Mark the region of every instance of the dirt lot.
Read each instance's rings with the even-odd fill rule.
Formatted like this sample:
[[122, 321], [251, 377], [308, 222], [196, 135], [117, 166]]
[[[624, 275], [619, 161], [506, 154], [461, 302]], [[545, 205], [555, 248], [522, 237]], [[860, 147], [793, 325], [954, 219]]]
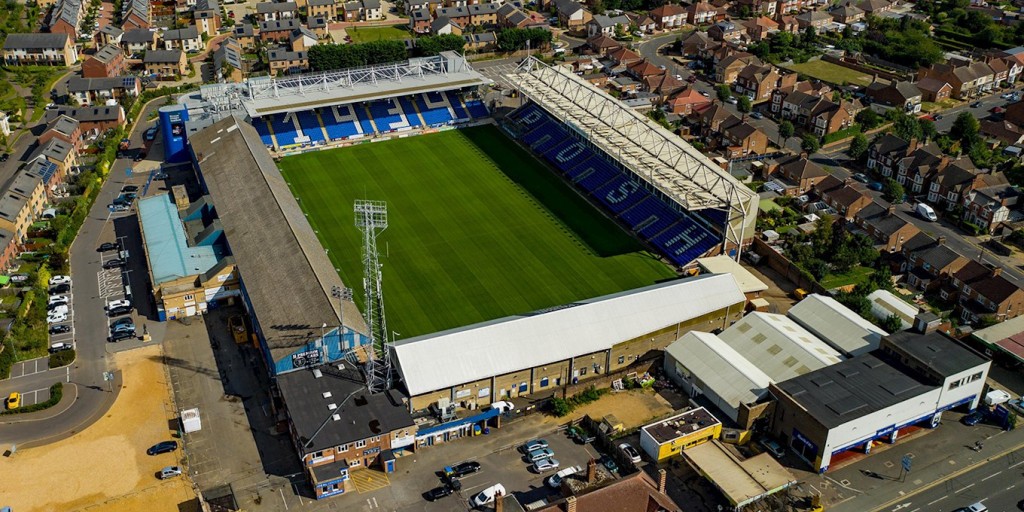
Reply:
[[149, 457], [144, 451], [156, 442], [172, 439], [168, 421], [173, 415], [165, 371], [160, 359], [160, 347], [153, 346], [117, 354], [117, 367], [123, 369], [124, 388], [108, 414], [86, 430], [70, 438], [44, 447], [21, 450], [0, 464], [0, 480], [3, 484], [3, 502], [17, 511], [68, 511], [87, 510], [123, 512], [143, 510], [176, 512], [193, 510], [195, 498], [188, 480], [183, 478], [161, 481], [154, 476], [162, 467], [179, 464], [180, 451]]
[[605, 395], [599, 400], [573, 410], [567, 417], [544, 416], [544, 422], [555, 424], [564, 424], [568, 422], [588, 415], [597, 420], [608, 414], [612, 414], [622, 422], [626, 429], [643, 425], [654, 419], [665, 415], [673, 411], [674, 407], [661, 396], [651, 390], [631, 390], [610, 393]]

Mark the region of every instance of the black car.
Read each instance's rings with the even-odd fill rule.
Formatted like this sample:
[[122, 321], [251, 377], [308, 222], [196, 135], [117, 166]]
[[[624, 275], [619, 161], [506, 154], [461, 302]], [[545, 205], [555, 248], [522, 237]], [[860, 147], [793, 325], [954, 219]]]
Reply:
[[132, 310], [131, 306], [121, 306], [123, 307], [118, 307], [107, 310], [107, 315], [110, 317], [114, 317], [129, 314]]
[[128, 192], [137, 192], [139, 189], [139, 187], [134, 185], [126, 185], [121, 188], [121, 193]]
[[104, 242], [97, 248], [97, 252], [105, 252], [109, 251], [120, 250], [120, 245], [117, 243], [108, 242]]
[[54, 286], [49, 289], [49, 294], [52, 295], [67, 293], [71, 290], [71, 286], [66, 283], [60, 284]]
[[0, 155], [0, 162], [5, 162], [9, 159], [10, 155], [9, 153], [3, 153], [1, 154]]
[[425, 494], [428, 501], [435, 501], [453, 494], [454, 491], [451, 486], [446, 484], [439, 487], [432, 489]]
[[123, 267], [128, 263], [123, 259], [119, 258], [115, 258], [110, 260], [105, 261], [102, 266], [104, 269], [108, 269], [119, 268]]
[[139, 162], [143, 160], [146, 156], [146, 154], [140, 152], [135, 155], [133, 159], [134, 162]]
[[110, 328], [111, 332], [119, 330], [125, 330], [127, 326], [131, 326], [131, 329], [134, 330], [134, 323], [131, 317], [124, 317], [114, 321], [110, 324]]
[[444, 473], [449, 478], [455, 477], [457, 478], [480, 471], [481, 465], [477, 462], [473, 461], [469, 461], [454, 466], [446, 467]]
[[108, 338], [108, 342], [116, 343], [122, 340], [133, 338], [135, 337], [135, 333], [133, 329], [132, 331], [125, 331], [113, 332]]
[[67, 325], [63, 324], [55, 325], [50, 326], [48, 330], [51, 335], [67, 333], [71, 331], [71, 327]]
[[147, 455], [154, 455], [172, 452], [177, 448], [177, 441], [165, 441], [157, 444], [151, 447], [147, 451]]

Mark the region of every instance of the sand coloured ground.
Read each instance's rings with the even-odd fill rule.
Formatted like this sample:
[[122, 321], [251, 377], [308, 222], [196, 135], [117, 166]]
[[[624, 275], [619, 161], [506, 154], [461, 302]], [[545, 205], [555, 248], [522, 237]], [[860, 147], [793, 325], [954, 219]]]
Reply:
[[656, 393], [650, 390], [629, 390], [608, 393], [595, 402], [574, 409], [568, 416], [560, 417], [545, 415], [545, 422], [561, 424], [589, 415], [592, 419], [599, 420], [608, 414], [613, 414], [627, 429], [644, 425], [673, 411], [673, 405]]
[[172, 439], [168, 421], [173, 416], [169, 388], [159, 345], [116, 354], [117, 367], [123, 370], [124, 386], [117, 400], [105, 416], [82, 432], [70, 438], [42, 447], [19, 450], [12, 457], [0, 459], [0, 501], [19, 512], [38, 511], [70, 512], [84, 510], [123, 512], [144, 510], [153, 512], [191, 510], [191, 506], [179, 507], [182, 503], [196, 500], [189, 481], [182, 477], [161, 482], [155, 475], [162, 467], [182, 464], [180, 447], [175, 453], [147, 457], [145, 450], [157, 442]]

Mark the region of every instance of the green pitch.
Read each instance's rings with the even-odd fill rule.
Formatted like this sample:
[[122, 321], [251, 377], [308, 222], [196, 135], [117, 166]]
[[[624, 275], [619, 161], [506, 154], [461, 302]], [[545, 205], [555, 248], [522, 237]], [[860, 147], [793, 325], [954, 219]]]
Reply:
[[353, 202], [357, 199], [387, 200], [390, 226], [378, 240], [384, 279], [384, 291], [389, 327], [406, 338], [639, 287], [674, 277], [674, 271], [646, 252], [634, 239], [573, 192], [561, 179], [508, 139], [497, 128], [488, 126], [304, 154], [282, 159], [280, 168], [345, 282], [356, 289], [357, 303], [362, 290], [361, 233], [354, 225]]

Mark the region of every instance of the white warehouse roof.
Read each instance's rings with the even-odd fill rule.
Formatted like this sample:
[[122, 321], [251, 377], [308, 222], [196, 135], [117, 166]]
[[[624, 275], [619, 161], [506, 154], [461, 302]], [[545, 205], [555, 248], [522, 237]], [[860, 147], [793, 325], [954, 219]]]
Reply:
[[754, 293], [764, 291], [768, 289], [768, 285], [759, 279], [752, 273], [731, 257], [724, 255], [712, 256], [714, 257], [701, 258], [696, 260], [698, 264], [705, 272], [710, 273], [719, 274], [728, 273], [733, 275], [743, 293]]
[[509, 317], [396, 342], [393, 350], [400, 373], [411, 396], [567, 359], [580, 355], [608, 349], [617, 344], [675, 324], [732, 306], [742, 307], [746, 299], [730, 275], [708, 275], [664, 283], [521, 315]]
[[898, 316], [901, 320], [903, 330], [912, 326], [915, 318], [919, 312], [919, 308], [909, 303], [888, 291], [879, 289], [868, 295], [867, 298], [871, 303], [871, 311], [874, 316], [880, 320], [883, 320], [894, 314]]
[[666, 347], [666, 354], [688, 370], [711, 392], [719, 397], [726, 404], [715, 404], [735, 421], [740, 404], [757, 402], [766, 392], [771, 379], [760, 369], [714, 334], [692, 331]]
[[775, 382], [781, 382], [842, 361], [842, 356], [832, 348], [785, 315], [753, 312], [718, 335], [722, 340], [753, 363]]
[[818, 294], [810, 294], [788, 311], [788, 316], [843, 354], [849, 356], [856, 356], [878, 348], [881, 338], [887, 333], [831, 297]]

